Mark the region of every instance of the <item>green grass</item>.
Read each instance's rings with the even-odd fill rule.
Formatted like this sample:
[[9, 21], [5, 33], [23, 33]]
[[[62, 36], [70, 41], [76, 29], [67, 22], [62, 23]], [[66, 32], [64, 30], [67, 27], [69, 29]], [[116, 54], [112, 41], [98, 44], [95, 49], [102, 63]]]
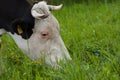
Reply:
[[11, 38], [7, 35], [2, 36], [3, 47], [2, 48], [2, 69], [4, 73], [0, 73], [0, 80], [120, 80], [120, 5], [119, 1], [115, 1], [117, 2], [104, 3], [104, 2], [94, 4], [94, 3], [90, 2], [89, 4], [83, 3], [73, 3], [70, 5], [64, 5], [64, 7], [61, 11], [52, 12], [56, 17], [60, 23], [61, 29], [61, 35], [64, 41], [66, 46], [68, 49], [73, 60], [69, 63], [68, 61], [66, 64], [61, 64], [63, 68], [61, 69], [54, 70], [46, 66], [44, 63], [32, 61], [23, 54], [20, 50], [15, 44]]

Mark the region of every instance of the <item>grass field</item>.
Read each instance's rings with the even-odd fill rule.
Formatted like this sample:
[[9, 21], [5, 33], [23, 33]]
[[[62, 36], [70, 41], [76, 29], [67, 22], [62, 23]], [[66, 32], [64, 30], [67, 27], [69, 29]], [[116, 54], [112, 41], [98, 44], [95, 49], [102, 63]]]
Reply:
[[72, 58], [73, 59], [71, 63], [67, 62], [65, 65], [61, 63], [62, 69], [60, 69], [54, 70], [46, 66], [44, 63], [32, 61], [24, 55], [16, 45], [9, 35], [5, 35], [1, 37], [3, 45], [1, 50], [2, 54], [2, 60], [0, 64], [1, 64], [2, 68], [0, 74], [0, 80], [120, 80], [120, 0], [116, 1], [118, 0], [111, 2], [95, 2], [83, 3], [85, 2], [74, 3], [74, 2], [68, 5], [67, 2], [64, 6], [62, 10], [54, 12], [52, 12], [56, 17], [60, 23], [61, 29], [61, 35], [65, 43], [65, 44], [69, 51]]

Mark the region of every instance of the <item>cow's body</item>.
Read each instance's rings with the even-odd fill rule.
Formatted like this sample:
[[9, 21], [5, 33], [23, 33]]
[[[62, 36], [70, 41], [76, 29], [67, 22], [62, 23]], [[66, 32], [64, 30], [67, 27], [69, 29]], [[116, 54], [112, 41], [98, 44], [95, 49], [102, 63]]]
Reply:
[[3, 0], [1, 1], [0, 2], [0, 12], [1, 10], [0, 17], [0, 34], [7, 33], [11, 35], [17, 44], [19, 48], [27, 54], [27, 56], [34, 60], [38, 60], [42, 58], [44, 58], [45, 62], [53, 66], [58, 62], [61, 60], [70, 59], [71, 61], [71, 58], [63, 42], [59, 33], [59, 24], [55, 17], [51, 14], [49, 10], [57, 10], [61, 8], [62, 6], [63, 5], [57, 6], [47, 5], [44, 1], [37, 3], [32, 7], [26, 0]]
[[13, 33], [11, 34], [17, 33], [15, 34], [19, 34], [17, 30], [19, 24], [20, 27], [21, 25], [21, 27], [24, 32], [24, 33], [21, 34], [21, 36], [25, 39], [29, 38], [30, 37], [32, 33], [32, 29], [34, 25], [34, 19], [31, 14], [31, 10], [32, 6], [25, 0], [1, 0], [0, 3], [0, 28], [3, 28], [7, 31]]

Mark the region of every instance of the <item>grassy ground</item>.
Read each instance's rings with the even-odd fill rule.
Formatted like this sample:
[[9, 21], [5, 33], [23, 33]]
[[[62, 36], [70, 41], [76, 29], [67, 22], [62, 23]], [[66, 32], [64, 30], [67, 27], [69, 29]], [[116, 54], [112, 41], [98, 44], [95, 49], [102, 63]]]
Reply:
[[68, 49], [73, 60], [70, 64], [68, 61], [65, 65], [61, 64], [63, 67], [63, 69], [54, 70], [50, 68], [46, 67], [46, 65], [42, 63], [32, 61], [23, 54], [15, 44], [11, 38], [7, 35], [2, 36], [3, 45], [2, 50], [2, 70], [0, 73], [0, 80], [120, 80], [120, 3], [119, 1], [113, 2], [115, 1], [106, 3], [108, 2], [97, 3], [99, 2], [94, 3], [90, 2], [86, 4], [87, 3], [73, 3], [69, 5], [66, 4], [62, 10], [56, 12], [52, 12], [56, 17], [60, 23], [61, 27], [61, 35]]

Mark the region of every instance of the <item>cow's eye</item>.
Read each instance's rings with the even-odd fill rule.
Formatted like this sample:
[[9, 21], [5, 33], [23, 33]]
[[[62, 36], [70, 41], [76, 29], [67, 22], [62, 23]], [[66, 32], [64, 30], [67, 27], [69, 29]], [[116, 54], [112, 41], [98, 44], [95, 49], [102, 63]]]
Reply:
[[48, 33], [44, 32], [40, 34], [45, 37], [46, 35], [47, 37]]
[[44, 31], [40, 33], [40, 37], [43, 39], [49, 39], [50, 37], [49, 32], [48, 31]]

